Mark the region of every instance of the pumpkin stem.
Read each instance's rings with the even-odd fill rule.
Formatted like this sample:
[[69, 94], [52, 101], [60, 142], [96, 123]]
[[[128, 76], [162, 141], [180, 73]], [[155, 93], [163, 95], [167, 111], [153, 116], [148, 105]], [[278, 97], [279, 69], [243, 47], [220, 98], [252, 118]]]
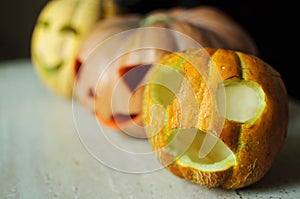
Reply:
[[168, 23], [173, 20], [173, 18], [162, 13], [156, 13], [158, 14], [154, 14], [147, 17], [141, 22], [141, 26], [143, 27], [148, 26], [150, 26], [157, 23]]

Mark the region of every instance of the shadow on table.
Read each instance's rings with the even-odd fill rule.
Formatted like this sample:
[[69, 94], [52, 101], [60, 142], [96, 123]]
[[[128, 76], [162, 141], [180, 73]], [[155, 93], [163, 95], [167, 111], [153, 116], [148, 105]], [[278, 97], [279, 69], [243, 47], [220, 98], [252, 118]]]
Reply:
[[253, 190], [262, 192], [265, 190], [271, 191], [269, 189], [284, 190], [288, 187], [295, 187], [296, 184], [300, 184], [300, 174], [299, 170], [300, 166], [300, 103], [294, 100], [290, 100], [289, 107], [289, 125], [287, 137], [283, 147], [280, 153], [275, 160], [271, 169], [261, 181], [246, 189]]

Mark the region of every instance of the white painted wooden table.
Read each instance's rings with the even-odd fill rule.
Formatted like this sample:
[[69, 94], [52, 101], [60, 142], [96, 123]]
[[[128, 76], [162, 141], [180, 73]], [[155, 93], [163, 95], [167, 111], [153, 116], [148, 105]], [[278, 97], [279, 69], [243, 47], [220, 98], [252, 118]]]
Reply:
[[[228, 191], [220, 189], [207, 189], [178, 178], [164, 169], [160, 169], [142, 174], [134, 174], [113, 169], [97, 160], [82, 143], [74, 122], [74, 112], [72, 108], [72, 102], [58, 97], [46, 88], [39, 79], [36, 74], [30, 60], [13, 60], [0, 62], [0, 198], [42, 199], [57, 198], [67, 199], [72, 198], [92, 199], [97, 198], [103, 199], [112, 198], [141, 198], [145, 199], [150, 198], [206, 198], [210, 199], [221, 198], [300, 198], [300, 103], [290, 98], [290, 119], [288, 135], [284, 147], [270, 171], [260, 182], [250, 187], [237, 191]], [[148, 145], [148, 141], [141, 141], [144, 145]], [[112, 152], [111, 156], [117, 155]]]

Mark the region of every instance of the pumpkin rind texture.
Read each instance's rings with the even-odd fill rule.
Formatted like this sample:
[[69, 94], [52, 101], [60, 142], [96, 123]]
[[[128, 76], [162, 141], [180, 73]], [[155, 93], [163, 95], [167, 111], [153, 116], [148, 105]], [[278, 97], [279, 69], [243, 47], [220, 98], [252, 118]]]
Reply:
[[[79, 47], [90, 31], [95, 23], [100, 19], [106, 17], [105, 13], [101, 13], [102, 11], [100, 1], [98, 0], [52, 0], [47, 3], [40, 12], [32, 33], [31, 42], [31, 58], [33, 63], [40, 78], [47, 87], [56, 94], [65, 98], [70, 99], [72, 95], [74, 80], [74, 63]], [[111, 9], [110, 15], [118, 10], [110, 5]]]
[[[190, 181], [210, 188], [217, 187], [222, 187], [226, 189], [239, 189], [253, 184], [260, 180], [269, 170], [282, 147], [286, 137], [288, 121], [288, 98], [285, 86], [279, 73], [264, 61], [253, 55], [231, 50], [208, 48], [183, 51], [166, 55], [157, 65], [150, 76], [149, 83], [145, 89], [143, 105], [143, 121], [149, 139], [153, 149], [157, 155], [158, 160], [170, 171], [175, 175]], [[218, 102], [219, 97], [217, 89], [225, 85], [226, 100], [230, 101], [230, 96], [235, 96], [238, 91], [231, 111], [238, 115], [241, 108], [248, 105], [238, 102], [244, 100], [243, 95], [248, 88], [247, 94], [251, 97], [257, 96], [257, 111], [244, 121], [230, 118], [227, 114], [222, 114]], [[164, 96], [164, 92], [160, 92], [157, 88], [157, 75], [164, 68], [171, 70], [180, 70], [184, 80], [168, 104], [163, 104], [157, 99]], [[201, 147], [200, 141], [205, 146], [206, 136], [217, 141], [212, 143], [221, 146], [210, 148], [216, 157], [215, 161], [207, 163], [208, 159], [201, 157], [199, 152]], [[184, 151], [179, 149], [182, 143], [186, 142], [188, 136], [193, 133], [190, 129], [198, 131]], [[225, 148], [228, 153], [220, 155]], [[162, 74], [160, 78], [167, 78]], [[205, 135], [202, 139], [199, 135]], [[257, 94], [252, 95], [252, 91]], [[249, 102], [250, 106], [254, 105]]]
[[[93, 113], [95, 113], [101, 123], [110, 128], [120, 130], [135, 137], [146, 137], [142, 122], [141, 111], [142, 113], [142, 96], [151, 66], [166, 54], [171, 52], [203, 47], [224, 48], [239, 50], [251, 54], [256, 54], [257, 52], [254, 42], [250, 36], [235, 22], [224, 13], [212, 7], [203, 6], [191, 9], [178, 8], [174, 8], [166, 10], [157, 10], [149, 13], [145, 16], [131, 14], [127, 15], [119, 16], [99, 22], [94, 28], [90, 35], [83, 43], [77, 57], [81, 65], [77, 75], [75, 96], [77, 100]], [[136, 85], [132, 86], [125, 80], [133, 78]], [[110, 45], [107, 44], [111, 41]]]

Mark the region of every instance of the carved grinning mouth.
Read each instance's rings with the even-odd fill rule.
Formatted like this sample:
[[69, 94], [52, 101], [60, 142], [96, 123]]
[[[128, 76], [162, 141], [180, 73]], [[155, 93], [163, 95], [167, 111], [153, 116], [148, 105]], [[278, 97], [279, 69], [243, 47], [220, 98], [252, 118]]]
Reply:
[[128, 121], [132, 119], [133, 120], [139, 115], [137, 114], [129, 114], [131, 115], [123, 114], [116, 114], [112, 116], [111, 115], [111, 120], [115, 123], [120, 123]]
[[52, 73], [58, 71], [61, 67], [62, 69], [63, 63], [63, 61], [62, 61], [57, 64], [51, 67], [44, 67], [44, 69], [50, 73]]
[[135, 119], [139, 118], [140, 114], [116, 114], [112, 115], [109, 119], [104, 119], [101, 115], [96, 112], [95, 115], [96, 113], [97, 118], [108, 126], [114, 128], [118, 128], [119, 126], [132, 120], [137, 120]]
[[37, 54], [33, 54], [34, 61], [35, 59], [36, 61], [36, 62], [40, 64], [41, 68], [46, 72], [52, 74], [50, 73], [54, 73], [61, 69], [64, 64], [64, 63], [65, 62], [61, 61], [58, 63], [54, 65], [50, 66], [45, 63]]

